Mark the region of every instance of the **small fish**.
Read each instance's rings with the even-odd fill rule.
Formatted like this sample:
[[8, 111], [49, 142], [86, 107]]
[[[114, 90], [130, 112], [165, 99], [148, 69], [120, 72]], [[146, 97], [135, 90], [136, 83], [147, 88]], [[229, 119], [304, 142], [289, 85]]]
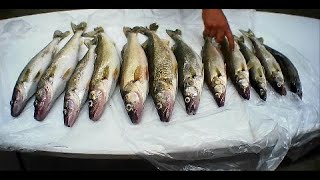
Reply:
[[265, 76], [263, 67], [260, 62], [258, 58], [255, 56], [253, 52], [252, 53], [253, 48], [248, 41], [250, 41], [251, 40], [246, 37], [242, 36], [239, 38], [235, 36], [235, 38], [239, 45], [241, 51], [246, 60], [248, 69], [249, 69], [249, 75], [250, 83], [257, 93], [262, 100], [266, 101], [267, 95], [267, 81]]
[[35, 106], [34, 117], [36, 120], [40, 121], [44, 120], [47, 115], [52, 107], [54, 103], [63, 92], [65, 89], [66, 85], [74, 70], [78, 62], [78, 56], [81, 43], [81, 36], [86, 29], [87, 25], [84, 21], [78, 25], [71, 23], [72, 31], [73, 29], [74, 34], [71, 38], [66, 44], [53, 58], [52, 63], [42, 76], [39, 82], [37, 87], [37, 91], [35, 95], [34, 108]]
[[210, 90], [214, 96], [216, 102], [219, 107], [223, 107], [225, 103], [226, 90], [227, 84], [227, 76], [225, 66], [224, 57], [220, 49], [220, 45], [214, 41], [214, 43], [212, 38], [208, 37], [204, 37], [205, 42], [201, 52], [204, 65], [205, 80]]
[[249, 29], [248, 31], [240, 30], [239, 31], [246, 36], [249, 37], [254, 47], [255, 54], [260, 61], [265, 71], [265, 75], [267, 80], [275, 90], [275, 91], [281, 95], [286, 95], [286, 90], [284, 84], [284, 77], [281, 70], [280, 66], [276, 60], [260, 41], [259, 39], [255, 37], [254, 33]]
[[104, 31], [103, 27], [97, 27], [92, 31], [84, 34], [83, 36], [88, 37], [97, 37], [97, 43], [96, 52], [97, 56], [95, 61], [93, 74], [90, 82], [89, 91], [89, 118], [94, 121], [98, 121], [101, 117], [109, 100], [112, 96], [116, 87], [120, 72], [121, 58], [116, 47], [114, 42]]
[[25, 67], [21, 73], [15, 85], [13, 92], [12, 98], [10, 102], [11, 108], [11, 114], [14, 118], [21, 114], [30, 98], [35, 94], [37, 85], [41, 77], [50, 64], [51, 64], [54, 53], [56, 50], [57, 46], [63, 39], [67, 37], [70, 33], [69, 31], [62, 33], [60, 30], [55, 31], [53, 36], [53, 40], [36, 55], [35, 55]]
[[249, 74], [245, 58], [244, 57], [240, 50], [240, 48], [237, 42], [238, 41], [234, 41], [234, 46], [235, 44], [234, 50], [229, 50], [228, 43], [225, 38], [222, 44], [222, 47], [223, 51], [226, 61], [227, 68], [230, 75], [229, 75], [235, 86], [238, 92], [244, 99], [249, 100], [250, 98], [250, 89]]
[[177, 60], [178, 64], [178, 84], [184, 98], [186, 109], [187, 114], [191, 115], [195, 115], [198, 109], [202, 92], [204, 80], [204, 70], [202, 61], [199, 55], [188, 45], [182, 40], [181, 34], [181, 30], [177, 29], [174, 31], [170, 30], [166, 30], [167, 34], [175, 41], [175, 45], [172, 48], [174, 54]]
[[271, 53], [279, 64], [283, 73], [285, 80], [288, 84], [290, 89], [293, 93], [296, 93], [302, 100], [302, 93], [303, 95], [302, 88], [302, 87], [298, 71], [289, 58], [282, 53], [264, 44], [265, 48]]
[[88, 50], [84, 57], [80, 60], [71, 77], [67, 84], [65, 92], [64, 103], [64, 108], [63, 112], [64, 116], [64, 124], [69, 127], [73, 126], [73, 125], [78, 117], [81, 109], [85, 103], [87, 99], [89, 89], [89, 85], [93, 72], [95, 59], [96, 57], [95, 51], [97, 40], [93, 39], [94, 40], [85, 40], [85, 45], [87, 46]]
[[152, 23], [148, 28], [140, 27], [140, 32], [148, 37], [145, 43], [142, 44], [142, 47], [144, 47], [148, 60], [150, 80], [149, 79], [150, 88], [150, 92], [157, 110], [159, 117], [162, 122], [169, 122], [171, 117], [174, 106], [175, 101], [177, 92], [178, 76], [178, 68], [177, 61], [174, 54], [169, 46], [169, 41], [161, 39], [156, 33], [158, 26], [156, 23]]
[[123, 30], [125, 35], [127, 39], [127, 42], [124, 46], [121, 52], [123, 61], [121, 68], [120, 81], [120, 90], [124, 103], [127, 112], [133, 124], [137, 124], [140, 122], [142, 113], [144, 106], [145, 101], [147, 97], [149, 89], [149, 82], [148, 63], [146, 55], [141, 45], [139, 44], [137, 36], [138, 30], [137, 28], [124, 27]]

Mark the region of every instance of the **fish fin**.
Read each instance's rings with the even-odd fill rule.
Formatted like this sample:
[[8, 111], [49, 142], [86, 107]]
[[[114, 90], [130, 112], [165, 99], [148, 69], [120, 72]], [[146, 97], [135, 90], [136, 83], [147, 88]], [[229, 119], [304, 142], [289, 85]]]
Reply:
[[123, 27], [123, 31], [126, 37], [128, 37], [129, 33], [133, 32], [132, 31], [132, 28], [128, 27], [124, 26], [126, 27]]
[[242, 43], [246, 42], [245, 41], [245, 40], [244, 36], [240, 36], [239, 38], [239, 42]]
[[134, 28], [126, 27], [127, 26], [123, 27], [123, 31], [126, 37], [130, 34], [128, 33], [142, 33], [142, 35], [145, 30], [145, 28], [137, 26], [133, 27]]
[[34, 78], [34, 82], [35, 81], [40, 78], [41, 72], [41, 70], [39, 70]]
[[114, 72], [113, 73], [113, 78], [116, 79], [118, 78], [119, 72], [118, 68], [115, 68]]
[[143, 75], [144, 71], [143, 72], [143, 68], [140, 64], [136, 69], [134, 73], [134, 81], [137, 81], [141, 79]]
[[66, 72], [64, 74], [62, 78], [64, 80], [66, 80], [68, 76], [69, 76], [71, 72], [71, 68], [68, 68]]
[[91, 40], [88, 39], [84, 40], [84, 44], [85, 44], [87, 48], [90, 48], [90, 46], [98, 44], [97, 43], [97, 38], [95, 37]]
[[173, 50], [174, 52], [177, 47], [177, 44], [175, 43], [171, 48], [172, 52]]
[[83, 31], [84, 32], [85, 31], [87, 27], [87, 23], [85, 22], [81, 22], [81, 23], [77, 25], [71, 22], [71, 26], [74, 33], [77, 31]]
[[261, 67], [259, 67], [257, 71], [259, 76], [259, 77], [263, 77], [262, 76], [264, 73], [264, 69], [262, 65]]
[[126, 48], [127, 44], [125, 44], [122, 49], [121, 52], [121, 57], [123, 60], [124, 56], [124, 52]]
[[61, 40], [65, 38], [70, 35], [70, 31], [67, 31], [63, 33], [59, 30], [56, 30], [54, 33], [53, 38], [57, 38], [57, 37], [61, 38]]
[[159, 27], [160, 26], [155, 23], [153, 23], [149, 25], [149, 30], [152, 31], [156, 32], [158, 29]]
[[103, 75], [102, 79], [104, 80], [104, 79], [108, 80], [109, 74], [109, 66], [107, 66], [104, 68]]
[[249, 70], [254, 66], [254, 62], [253, 61], [249, 61], [247, 64], [247, 67]]
[[264, 43], [264, 39], [261, 37], [256, 39], [262, 44]]
[[249, 37], [255, 37], [255, 36], [254, 32], [250, 29], [249, 28], [247, 32]]
[[167, 29], [166, 32], [173, 40], [175, 36], [181, 36], [182, 34], [181, 30], [177, 29], [175, 31]]
[[27, 69], [24, 74], [22, 80], [22, 82], [24, 82], [28, 81], [31, 71], [30, 69]]
[[104, 31], [103, 27], [99, 26], [97, 27], [95, 27], [94, 30], [86, 33], [82, 33], [84, 34], [81, 36], [86, 37], [93, 37], [97, 35], [99, 33], [103, 33]]

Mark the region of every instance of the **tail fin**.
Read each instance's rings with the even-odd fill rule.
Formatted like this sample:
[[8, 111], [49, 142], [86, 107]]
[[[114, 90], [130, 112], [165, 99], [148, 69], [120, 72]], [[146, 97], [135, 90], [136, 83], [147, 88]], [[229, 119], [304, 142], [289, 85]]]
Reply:
[[155, 23], [153, 23], [149, 25], [149, 30], [152, 31], [157, 31], [157, 30], [159, 27], [160, 26]]
[[137, 26], [132, 28], [128, 27], [124, 26], [126, 27], [123, 27], [123, 31], [126, 37], [130, 34], [128, 33], [143, 33], [143, 32], [145, 28]]
[[104, 31], [103, 27], [99, 26], [95, 28], [94, 29], [94, 30], [90, 32], [85, 33], [81, 36], [86, 37], [94, 37], [99, 33], [103, 33]]
[[74, 33], [77, 31], [85, 31], [87, 27], [87, 23], [85, 22], [81, 22], [81, 23], [77, 25], [73, 23], [71, 23], [71, 26]]
[[54, 33], [53, 38], [57, 38], [57, 37], [61, 38], [61, 40], [65, 38], [70, 35], [70, 31], [67, 31], [63, 33], [59, 30], [56, 30]]
[[167, 28], [166, 33], [172, 38], [176, 37], [174, 36], [179, 36], [180, 35], [181, 37], [182, 33], [181, 30], [177, 29], [175, 31], [171, 30], [168, 30]]
[[90, 46], [98, 44], [97, 43], [97, 39], [95, 36], [92, 40], [88, 39], [85, 40], [84, 43], [87, 47], [88, 48], [90, 48]]

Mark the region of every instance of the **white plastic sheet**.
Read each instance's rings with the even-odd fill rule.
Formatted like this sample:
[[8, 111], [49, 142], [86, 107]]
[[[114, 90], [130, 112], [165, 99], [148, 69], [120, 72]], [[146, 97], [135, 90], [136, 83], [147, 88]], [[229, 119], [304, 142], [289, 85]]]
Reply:
[[[162, 123], [159, 119], [150, 96], [148, 98], [144, 109], [141, 125], [132, 125], [125, 111], [118, 87], [99, 122], [89, 121], [87, 103], [83, 108], [77, 121], [72, 128], [68, 128], [63, 125], [63, 95], [58, 99], [45, 120], [41, 123], [33, 119], [33, 99], [31, 99], [24, 111], [18, 118], [11, 118], [9, 104], [13, 87], [22, 69], [33, 56], [50, 41], [54, 31], [58, 29], [62, 31], [71, 30], [70, 22], [78, 23], [85, 20], [88, 24], [88, 32], [98, 25], [104, 27], [105, 31], [115, 42], [120, 51], [126, 40], [122, 30], [123, 26], [147, 26], [155, 21], [159, 26], [158, 35], [173, 42], [165, 32], [165, 29], [181, 29], [185, 41], [199, 54], [203, 43], [202, 36], [203, 26], [201, 18], [201, 10], [82, 10], [23, 17], [0, 21], [0, 51], [1, 55], [0, 68], [1, 112], [0, 127], [0, 147], [5, 148], [33, 151], [39, 150], [69, 153], [104, 154], [136, 154], [149, 160], [161, 170], [245, 170], [249, 169], [264, 170], [273, 170], [279, 165], [296, 137], [319, 129], [319, 75], [314, 75], [320, 72], [307, 60], [288, 44], [278, 41], [276, 36], [257, 31], [255, 35], [264, 37], [266, 44], [286, 54], [298, 68], [304, 92], [303, 101], [299, 100], [297, 96], [289, 92], [287, 96], [281, 97], [269, 86], [268, 97], [266, 103], [261, 101], [252, 88], [250, 101], [243, 100], [234, 88], [231, 82], [228, 82], [226, 101], [224, 108], [218, 108], [207, 86], [205, 85], [198, 112], [196, 116], [190, 116], [185, 113], [183, 100], [180, 91], [177, 97], [172, 118], [170, 123]], [[251, 10], [224, 10], [233, 31], [237, 35], [237, 29], [254, 29], [255, 11]], [[138, 40], [142, 43], [147, 38], [141, 35]]]

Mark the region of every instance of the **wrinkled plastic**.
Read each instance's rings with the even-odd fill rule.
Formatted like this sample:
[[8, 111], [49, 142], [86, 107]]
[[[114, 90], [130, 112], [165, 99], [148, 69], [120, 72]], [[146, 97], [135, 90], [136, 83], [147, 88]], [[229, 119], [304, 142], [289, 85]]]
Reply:
[[[0, 88], [1, 92], [0, 101], [0, 147], [4, 149], [28, 151], [43, 151], [67, 153], [92, 154], [137, 155], [148, 160], [161, 170], [273, 170], [279, 165], [291, 146], [297, 146], [309, 139], [300, 139], [304, 134], [319, 130], [319, 70], [314, 68], [312, 64], [289, 45], [279, 41], [276, 37], [265, 32], [255, 32], [257, 36], [264, 37], [266, 44], [284, 53], [291, 59], [298, 69], [303, 87], [303, 102], [294, 94], [288, 91], [287, 96], [281, 97], [269, 86], [267, 101], [263, 102], [251, 87], [251, 99], [247, 101], [241, 98], [230, 81], [228, 83], [225, 107], [218, 108], [211, 93], [205, 84], [198, 112], [195, 116], [190, 116], [185, 113], [184, 103], [180, 91], [178, 93], [172, 117], [169, 123], [161, 123], [150, 95], [147, 99], [143, 113], [142, 122], [138, 125], [132, 125], [125, 110], [118, 86], [117, 87], [99, 122], [92, 122], [88, 116], [88, 103], [83, 107], [78, 119], [72, 128], [65, 127], [63, 123], [63, 95], [58, 99], [45, 120], [41, 123], [33, 119], [33, 98], [28, 102], [27, 106], [20, 116], [16, 118], [10, 117], [10, 101], [14, 85], [21, 71], [28, 61], [50, 41], [55, 30], [71, 30], [70, 22], [78, 23], [85, 20], [88, 24], [88, 32], [97, 26], [103, 26], [106, 32], [116, 43], [119, 53], [126, 41], [122, 30], [123, 26], [147, 26], [156, 21], [159, 25], [158, 36], [173, 42], [165, 32], [165, 29], [181, 29], [183, 38], [199, 55], [203, 43], [202, 36], [203, 26], [201, 18], [201, 10], [83, 10], [78, 11], [59, 12], [0, 21], [0, 51], [1, 55], [0, 68]], [[251, 10], [224, 10], [232, 30], [237, 35], [237, 29], [254, 29], [255, 11]], [[147, 38], [139, 34], [139, 40], [142, 44]], [[68, 38], [62, 42], [67, 43]]]

